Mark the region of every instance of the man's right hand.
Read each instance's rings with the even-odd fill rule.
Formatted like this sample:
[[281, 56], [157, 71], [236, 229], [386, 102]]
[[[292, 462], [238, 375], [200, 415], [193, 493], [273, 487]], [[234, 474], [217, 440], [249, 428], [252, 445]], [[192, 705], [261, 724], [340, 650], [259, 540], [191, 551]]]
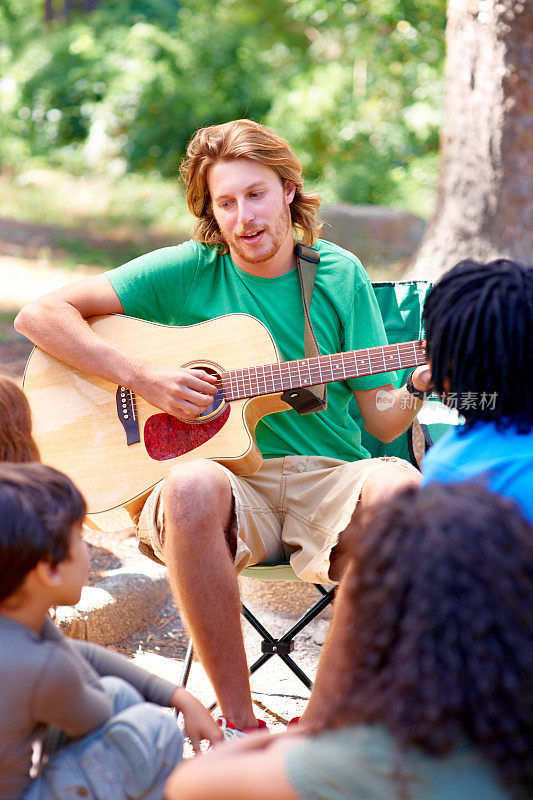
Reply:
[[124, 314], [124, 309], [107, 276], [102, 274], [67, 286], [26, 305], [17, 317], [14, 327], [40, 347], [63, 362], [116, 384], [126, 385], [154, 406], [170, 414], [187, 420], [195, 418], [209, 406], [216, 392], [216, 378], [203, 370], [178, 368], [149, 364], [122, 351], [114, 344], [97, 336], [85, 321], [90, 317], [111, 314]]
[[216, 385], [216, 377], [200, 369], [173, 368], [159, 365], [150, 365], [132, 388], [152, 405], [174, 416], [188, 420], [199, 416], [212, 402], [217, 390]]

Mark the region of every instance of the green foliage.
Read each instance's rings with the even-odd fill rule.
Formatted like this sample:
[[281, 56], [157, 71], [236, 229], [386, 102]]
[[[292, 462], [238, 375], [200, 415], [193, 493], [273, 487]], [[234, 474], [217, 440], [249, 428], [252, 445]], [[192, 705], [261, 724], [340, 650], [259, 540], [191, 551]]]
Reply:
[[306, 33], [313, 41], [310, 51], [311, 66], [307, 72], [296, 76], [285, 95], [275, 100], [267, 121], [285, 135], [302, 155], [309, 177], [320, 180], [330, 198], [351, 202], [391, 203], [399, 201], [398, 185], [401, 174], [407, 176], [417, 161], [438, 150], [438, 132], [441, 121], [445, 4], [442, 0], [424, 2], [387, 0], [362, 0], [342, 3], [310, 0], [294, 0], [291, 11], [296, 18], [308, 19], [313, 25]]
[[41, 4], [40, 0], [0, 0], [0, 55], [2, 68], [8, 63], [30, 37], [38, 35], [40, 27]]
[[158, 175], [130, 173], [118, 179], [102, 174], [74, 176], [63, 170], [46, 168], [29, 170], [14, 178], [6, 174], [0, 176], [0, 207], [4, 216], [25, 223], [38, 225], [37, 233], [24, 235], [15, 228], [14, 240], [17, 254], [27, 258], [65, 268], [75, 268], [81, 264], [96, 266], [105, 269], [117, 266], [147, 251], [181, 242], [189, 237], [190, 218], [183, 195], [176, 181], [163, 179]]
[[105, 169], [116, 175], [128, 170], [157, 171], [166, 176], [173, 176], [192, 133], [200, 126], [245, 116], [268, 123], [289, 139], [303, 162], [308, 179], [320, 182], [328, 199], [355, 202], [403, 202], [402, 179], [414, 174], [417, 163], [435, 166], [440, 118], [444, 40], [445, 0], [253, 0], [108, 0], [90, 14], [75, 13], [66, 23], [58, 20], [46, 31], [40, 17], [43, 8], [34, 0], [4, 0], [0, 8], [0, 24], [9, 27], [14, 45], [0, 51], [5, 67], [0, 87], [0, 100], [5, 110], [0, 159], [19, 168], [31, 157], [79, 169]]

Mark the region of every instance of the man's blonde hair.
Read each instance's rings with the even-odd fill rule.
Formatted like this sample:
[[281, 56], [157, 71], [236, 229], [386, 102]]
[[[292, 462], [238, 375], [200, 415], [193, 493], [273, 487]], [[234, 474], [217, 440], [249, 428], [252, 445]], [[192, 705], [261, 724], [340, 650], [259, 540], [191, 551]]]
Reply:
[[304, 244], [312, 245], [319, 235], [322, 226], [316, 220], [321, 198], [317, 193], [303, 192], [302, 167], [300, 162], [291, 150], [289, 143], [266, 126], [247, 119], [242, 119], [199, 129], [189, 144], [186, 157], [180, 167], [180, 174], [186, 186], [186, 198], [190, 212], [198, 219], [194, 233], [195, 240], [210, 245], [216, 245], [222, 254], [229, 250], [215, 219], [207, 182], [208, 169], [217, 162], [243, 158], [248, 158], [270, 167], [277, 173], [282, 183], [290, 181], [296, 186], [295, 196], [289, 207], [294, 231]]

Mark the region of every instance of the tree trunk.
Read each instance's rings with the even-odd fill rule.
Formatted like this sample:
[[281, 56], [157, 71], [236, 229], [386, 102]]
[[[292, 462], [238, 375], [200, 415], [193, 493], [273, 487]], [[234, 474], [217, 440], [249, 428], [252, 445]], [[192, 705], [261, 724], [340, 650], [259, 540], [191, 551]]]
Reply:
[[45, 0], [44, 7], [44, 18], [47, 25], [53, 21], [54, 15], [52, 5], [52, 0]]
[[445, 121], [441, 133], [441, 164], [435, 214], [422, 241], [409, 276], [433, 280], [461, 259], [468, 258], [484, 261], [505, 256], [531, 265], [533, 260], [533, 0], [449, 0], [447, 18], [446, 97]]

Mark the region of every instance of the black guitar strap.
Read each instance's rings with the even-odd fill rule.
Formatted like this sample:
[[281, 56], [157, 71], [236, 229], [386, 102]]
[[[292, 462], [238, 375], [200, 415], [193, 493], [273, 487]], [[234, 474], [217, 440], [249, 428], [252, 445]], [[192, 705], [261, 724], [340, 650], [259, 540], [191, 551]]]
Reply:
[[[310, 315], [310, 307], [315, 281], [317, 266], [320, 260], [320, 255], [315, 248], [298, 243], [295, 247], [297, 258], [297, 266], [301, 285], [304, 314], [304, 337], [305, 357], [308, 358], [321, 356], [312, 326]], [[327, 407], [327, 388], [324, 383], [311, 388], [305, 387], [291, 389], [284, 392], [281, 399], [301, 414], [312, 413], [323, 410]]]

